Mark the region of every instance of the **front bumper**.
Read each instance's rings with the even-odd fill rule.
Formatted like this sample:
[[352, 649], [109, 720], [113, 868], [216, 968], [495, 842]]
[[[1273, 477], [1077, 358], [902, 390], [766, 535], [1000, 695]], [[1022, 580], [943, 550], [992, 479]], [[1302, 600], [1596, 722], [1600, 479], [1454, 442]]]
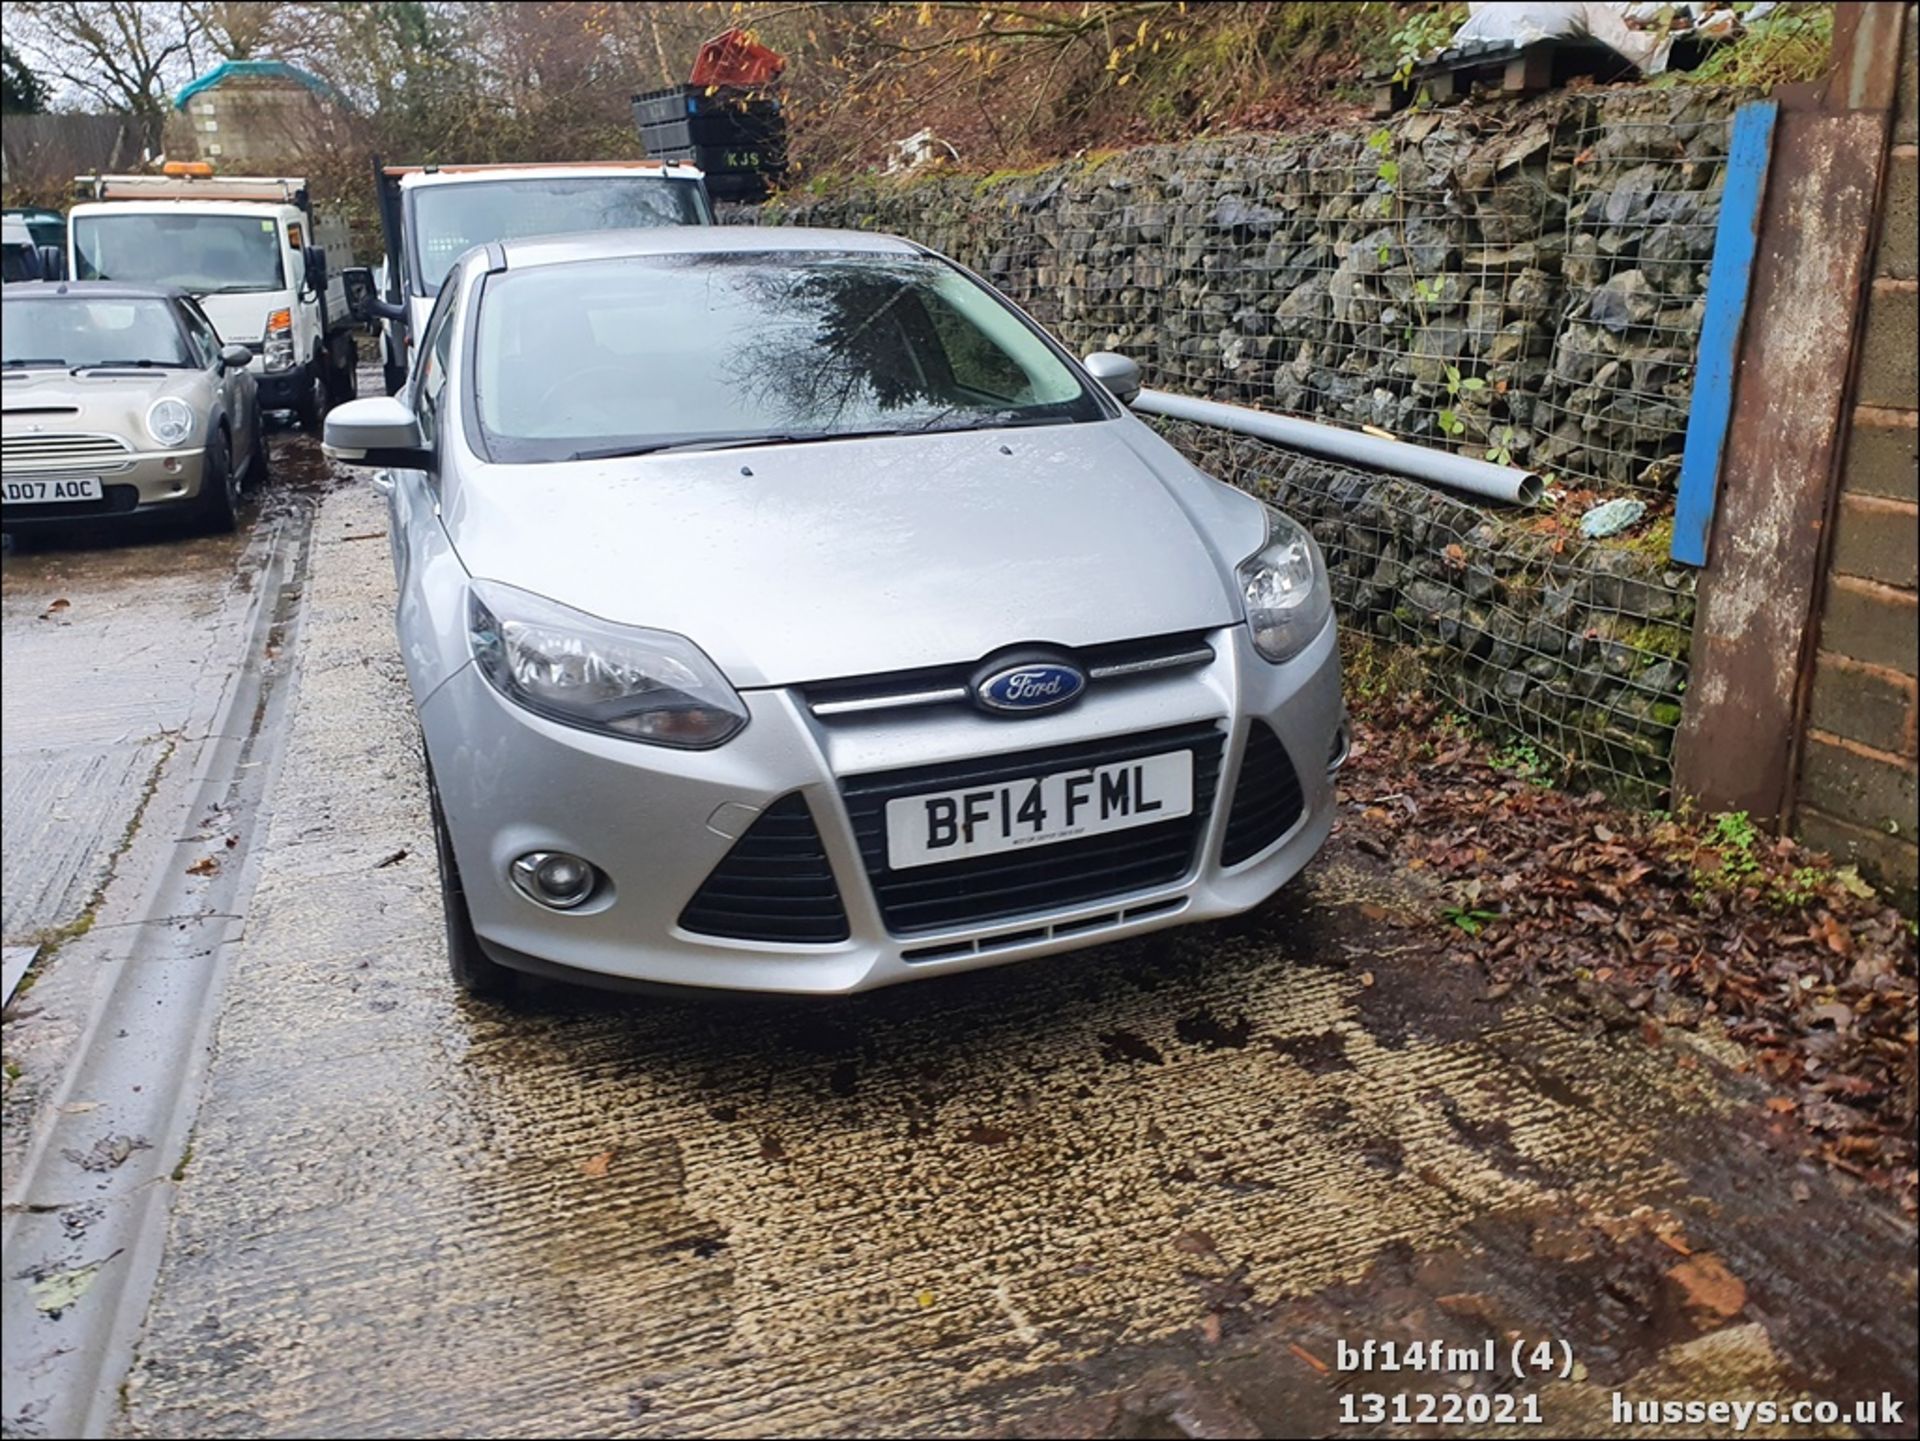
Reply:
[[[924, 977], [1066, 951], [1175, 924], [1230, 915], [1256, 906], [1302, 869], [1326, 840], [1332, 821], [1331, 763], [1341, 750], [1344, 727], [1333, 624], [1303, 653], [1282, 667], [1261, 660], [1241, 625], [1212, 633], [1213, 661], [1202, 667], [1089, 693], [1072, 708], [1013, 721], [957, 707], [822, 719], [791, 688], [745, 692], [751, 724], [713, 752], [676, 752], [557, 726], [511, 705], [468, 663], [426, 700], [420, 717], [475, 929], [487, 953], [510, 967], [578, 972], [577, 979], [788, 993], [845, 994]], [[1022, 914], [895, 935], [889, 929], [849, 811], [842, 780], [1205, 724], [1219, 728], [1221, 769], [1184, 875], [1068, 905], [1037, 903]], [[804, 798], [838, 883], [850, 934], [837, 943], [797, 944], [729, 939], [687, 930], [681, 912], [765, 809], [796, 792]], [[1236, 865], [1221, 864], [1222, 846], [1250, 727], [1267, 724], [1285, 748], [1298, 779], [1302, 808], [1289, 830]], [[597, 864], [611, 883], [578, 911], [553, 912], [524, 897], [507, 879], [512, 860], [535, 849], [575, 852]]]
[[259, 370], [254, 371], [260, 407], [264, 410], [292, 410], [298, 408], [305, 393], [308, 373], [306, 366], [295, 366], [286, 370], [270, 372]]
[[7, 527], [163, 510], [189, 502], [198, 496], [204, 472], [204, 447], [178, 450], [129, 452], [124, 458], [84, 467], [8, 468], [5, 479], [71, 479], [83, 475], [100, 478], [103, 496], [99, 501], [6, 504], [3, 513]]

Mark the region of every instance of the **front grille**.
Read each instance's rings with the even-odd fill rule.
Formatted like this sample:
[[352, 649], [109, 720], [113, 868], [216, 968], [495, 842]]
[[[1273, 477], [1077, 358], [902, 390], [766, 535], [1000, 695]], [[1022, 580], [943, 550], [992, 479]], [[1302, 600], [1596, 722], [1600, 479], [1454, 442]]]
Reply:
[[58, 433], [54, 434], [14, 434], [0, 437], [0, 467], [9, 472], [20, 472], [68, 469], [97, 471], [123, 468], [129, 461], [130, 446], [118, 436], [99, 434]]
[[[821, 719], [933, 705], [964, 705], [970, 701], [968, 682], [978, 662], [961, 665], [938, 666], [810, 684], [801, 688], [811, 711]], [[1193, 631], [1061, 650], [1085, 671], [1090, 689], [1208, 664], [1216, 658], [1205, 631]]]
[[733, 846], [683, 910], [678, 923], [687, 931], [742, 940], [796, 943], [831, 943], [846, 940], [851, 931], [825, 848], [803, 795], [795, 792], [770, 805]]
[[1298, 777], [1280, 737], [1265, 723], [1257, 721], [1250, 727], [1222, 846], [1222, 865], [1233, 866], [1260, 852], [1291, 830], [1302, 813], [1304, 801]]
[[[1179, 881], [1192, 869], [1198, 838], [1206, 832], [1217, 783], [1224, 737], [1217, 725], [1207, 723], [1133, 734], [1118, 738], [847, 778], [841, 790], [882, 916], [892, 934], [904, 935], [1040, 912]], [[887, 865], [885, 807], [895, 797], [1032, 778], [1052, 772], [1081, 769], [1187, 748], [1194, 756], [1194, 806], [1191, 814], [1174, 820], [1056, 844], [895, 871]]]

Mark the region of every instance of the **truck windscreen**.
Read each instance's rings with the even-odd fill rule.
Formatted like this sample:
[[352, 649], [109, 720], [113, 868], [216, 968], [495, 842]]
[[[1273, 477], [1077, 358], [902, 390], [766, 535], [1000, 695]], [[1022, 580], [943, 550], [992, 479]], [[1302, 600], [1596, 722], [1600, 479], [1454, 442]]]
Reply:
[[136, 284], [176, 286], [195, 294], [279, 290], [285, 287], [278, 225], [271, 219], [242, 215], [135, 212], [82, 215], [73, 218], [75, 275], [82, 280], [113, 280]]
[[416, 243], [421, 294], [435, 294], [456, 257], [475, 245], [534, 236], [613, 229], [702, 224], [706, 218], [698, 182], [655, 175], [518, 178], [484, 182], [466, 181], [412, 188], [406, 199]]

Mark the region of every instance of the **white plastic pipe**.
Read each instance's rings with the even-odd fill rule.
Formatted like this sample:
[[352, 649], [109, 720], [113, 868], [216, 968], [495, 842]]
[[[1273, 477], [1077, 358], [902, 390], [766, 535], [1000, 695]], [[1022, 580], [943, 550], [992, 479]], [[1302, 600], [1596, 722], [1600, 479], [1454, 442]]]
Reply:
[[1542, 495], [1542, 481], [1536, 473], [1334, 426], [1143, 388], [1131, 403], [1135, 409], [1172, 418], [1220, 427], [1334, 460], [1385, 471], [1512, 504], [1533, 505]]

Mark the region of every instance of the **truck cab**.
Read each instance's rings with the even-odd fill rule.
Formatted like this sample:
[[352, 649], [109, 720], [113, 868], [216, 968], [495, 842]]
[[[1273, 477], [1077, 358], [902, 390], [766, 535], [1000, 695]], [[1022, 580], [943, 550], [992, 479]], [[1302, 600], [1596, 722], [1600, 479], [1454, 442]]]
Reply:
[[341, 218], [313, 210], [304, 179], [289, 177], [215, 177], [207, 164], [170, 164], [163, 175], [78, 177], [75, 190], [82, 199], [68, 214], [68, 278], [179, 288], [197, 299], [225, 342], [247, 345], [263, 408], [294, 411], [304, 427], [317, 430], [329, 404], [354, 396], [357, 363], [341, 270], [351, 265], [350, 240]]
[[412, 344], [421, 333], [441, 283], [457, 257], [474, 246], [530, 236], [593, 230], [715, 224], [702, 173], [697, 167], [652, 161], [533, 165], [384, 166], [375, 160], [386, 254], [379, 278], [363, 270], [350, 280], [351, 292], [368, 297], [357, 306], [361, 316], [383, 319], [382, 359], [388, 393], [396, 393], [406, 381]]

